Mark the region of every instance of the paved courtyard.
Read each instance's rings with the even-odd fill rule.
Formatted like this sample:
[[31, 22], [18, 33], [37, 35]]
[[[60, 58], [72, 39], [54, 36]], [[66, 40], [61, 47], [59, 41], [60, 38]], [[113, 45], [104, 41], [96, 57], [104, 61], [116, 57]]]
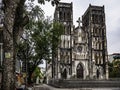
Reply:
[[113, 88], [115, 87], [111, 88], [69, 88], [71, 89], [67, 88], [57, 88], [44, 84], [40, 85], [38, 85], [34, 86], [34, 89], [32, 90], [120, 90], [120, 88]]

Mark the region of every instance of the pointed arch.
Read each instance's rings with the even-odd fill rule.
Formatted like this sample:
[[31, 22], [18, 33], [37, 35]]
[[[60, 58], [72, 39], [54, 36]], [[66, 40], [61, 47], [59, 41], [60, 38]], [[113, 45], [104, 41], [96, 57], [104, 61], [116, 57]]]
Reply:
[[97, 69], [96, 74], [97, 78], [99, 78], [99, 72], [100, 74], [99, 69]]
[[63, 79], [67, 79], [67, 69], [65, 68], [61, 74], [61, 75]]
[[83, 64], [81, 62], [77, 65], [76, 72], [77, 78], [79, 78], [83, 79], [84, 75], [84, 71]]

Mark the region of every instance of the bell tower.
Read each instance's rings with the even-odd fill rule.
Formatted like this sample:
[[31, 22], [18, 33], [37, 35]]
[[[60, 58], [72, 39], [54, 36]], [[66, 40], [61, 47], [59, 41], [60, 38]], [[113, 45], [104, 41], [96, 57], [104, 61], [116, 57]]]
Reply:
[[56, 7], [54, 15], [54, 20], [59, 22], [63, 24], [64, 28], [64, 33], [65, 34], [61, 35], [61, 43], [59, 45], [57, 59], [56, 67], [58, 67], [58, 68], [54, 70], [57, 76], [55, 77], [62, 78], [66, 79], [71, 77], [72, 73], [72, 44], [73, 40], [72, 40], [73, 24], [73, 4], [71, 3], [64, 3], [60, 2]]
[[88, 47], [89, 63], [89, 73], [91, 78], [97, 78], [101, 79], [104, 78], [108, 78], [108, 71], [107, 64], [108, 60], [107, 55], [108, 55], [107, 50], [107, 45], [106, 32], [105, 15], [104, 6], [95, 6], [89, 5], [88, 9], [87, 10], [83, 16], [82, 17], [83, 24], [83, 28], [86, 32], [87, 30], [88, 38]]

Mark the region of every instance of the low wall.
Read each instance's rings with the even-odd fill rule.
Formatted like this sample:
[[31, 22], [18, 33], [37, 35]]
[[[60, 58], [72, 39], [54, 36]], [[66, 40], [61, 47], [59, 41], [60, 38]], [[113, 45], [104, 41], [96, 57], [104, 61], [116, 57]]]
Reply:
[[49, 81], [49, 85], [59, 88], [92, 88], [107, 87], [120, 87], [120, 79], [116, 79], [102, 80], [68, 80], [56, 79], [52, 79]]

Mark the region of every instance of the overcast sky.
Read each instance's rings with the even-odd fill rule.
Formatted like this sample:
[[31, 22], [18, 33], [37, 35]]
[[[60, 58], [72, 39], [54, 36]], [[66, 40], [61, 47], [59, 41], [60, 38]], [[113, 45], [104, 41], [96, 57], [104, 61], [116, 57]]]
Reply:
[[[87, 8], [88, 8], [89, 4], [94, 5], [105, 6], [106, 20], [106, 24], [107, 36], [108, 52], [109, 54], [116, 53], [120, 53], [120, 30], [119, 32], [120, 28], [120, 0], [61, 0], [61, 2], [66, 2], [70, 3], [73, 2], [73, 18], [74, 22], [73, 20], [74, 25], [77, 25], [76, 20], [83, 15]], [[46, 3], [43, 7], [42, 5], [42, 9], [44, 10], [46, 16], [51, 16], [53, 17], [54, 12], [54, 8], [56, 7], [52, 7], [50, 3]]]

